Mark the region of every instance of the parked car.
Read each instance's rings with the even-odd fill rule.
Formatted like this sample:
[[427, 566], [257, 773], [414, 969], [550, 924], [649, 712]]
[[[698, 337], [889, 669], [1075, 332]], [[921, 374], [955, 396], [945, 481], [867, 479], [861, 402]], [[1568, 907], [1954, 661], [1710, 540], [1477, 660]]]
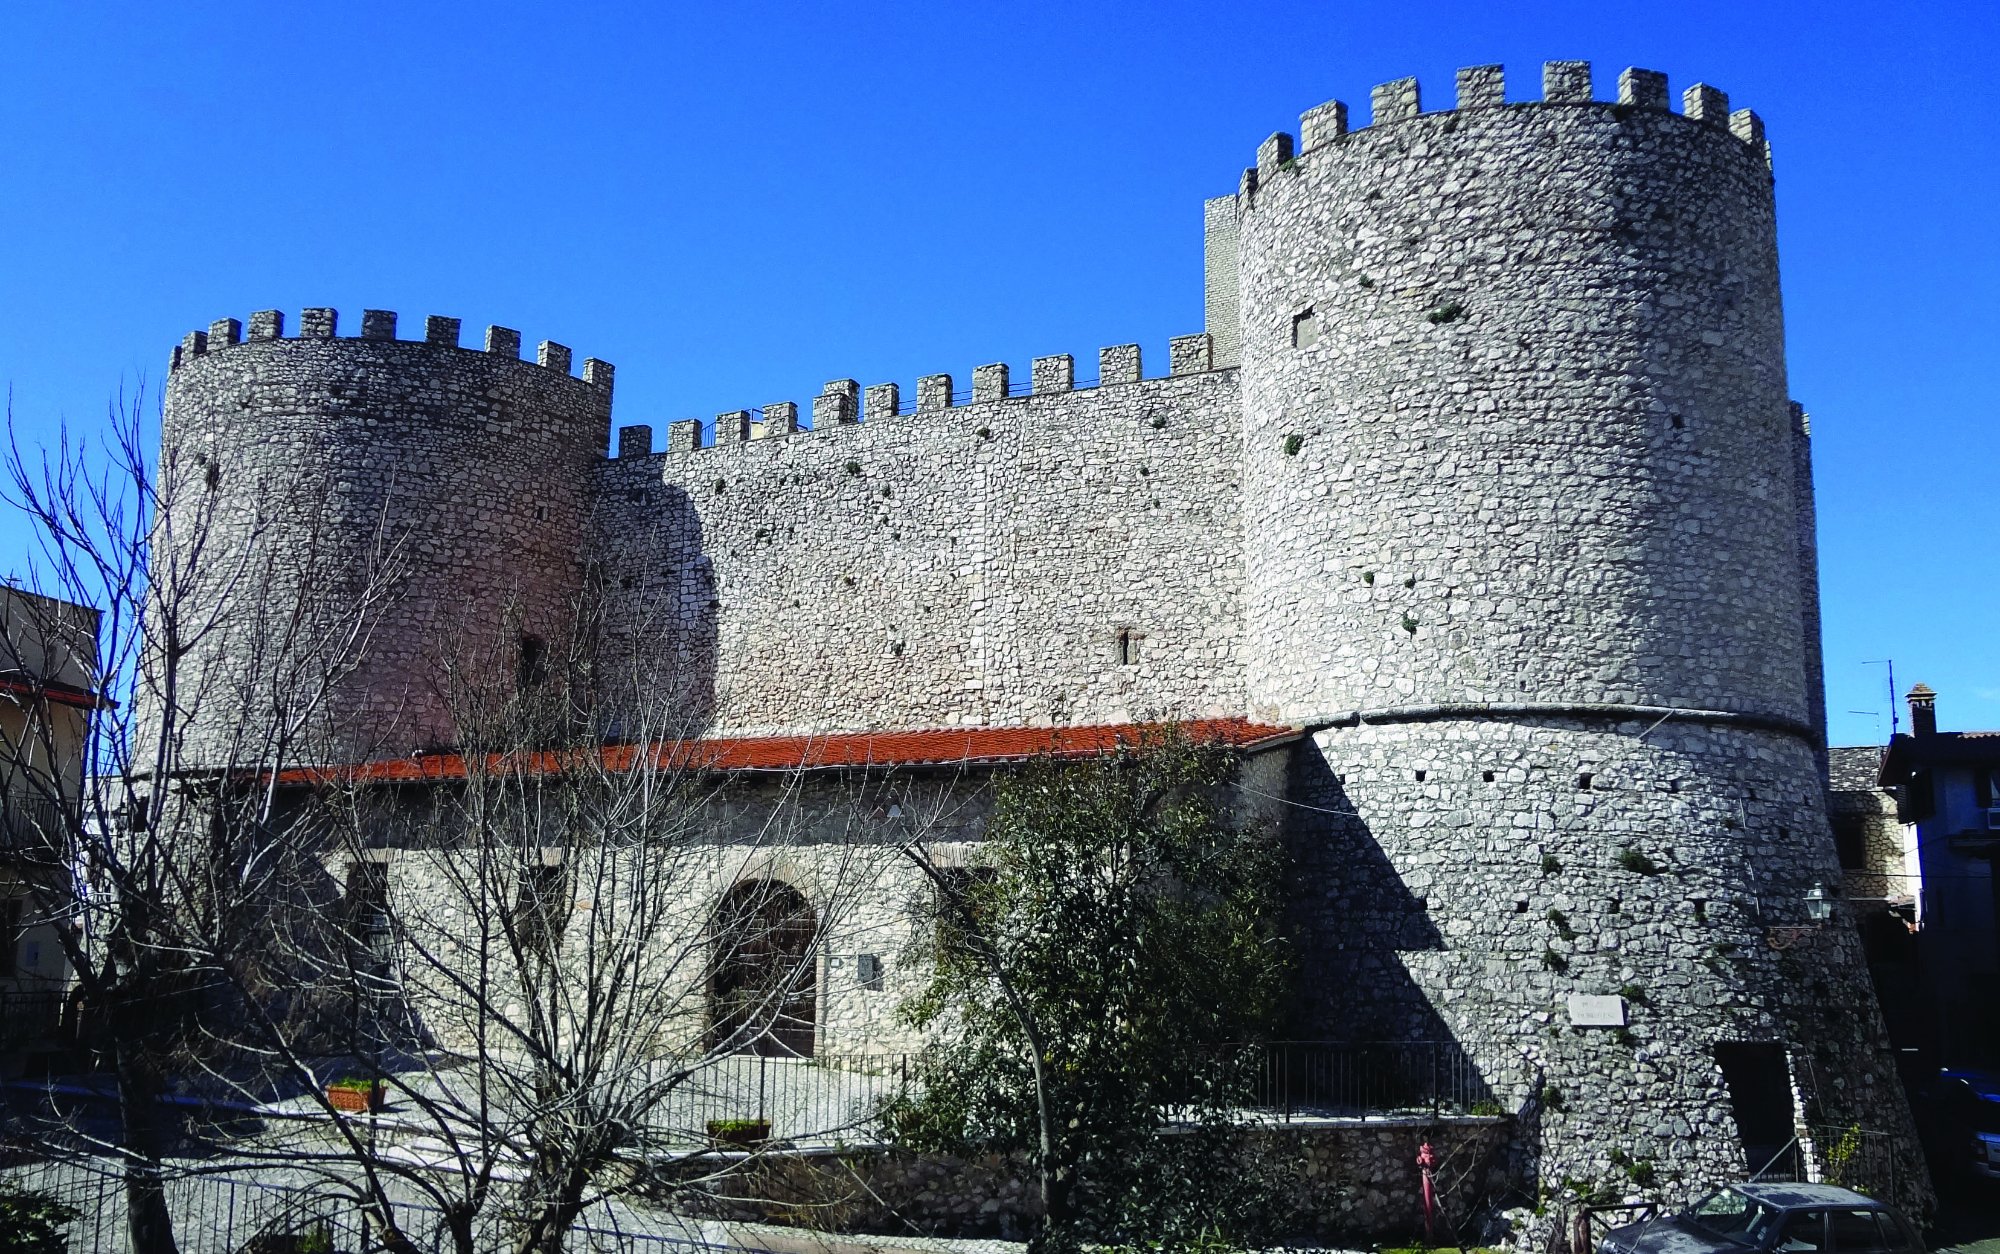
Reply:
[[1934, 1174], [1942, 1182], [1969, 1177], [2000, 1181], [2000, 1072], [1975, 1069], [1945, 1069], [1914, 1093], [1912, 1105]]
[[1796, 1183], [1746, 1183], [1728, 1185], [1704, 1197], [1682, 1212], [1612, 1229], [1600, 1242], [1597, 1254], [1741, 1254], [1745, 1249], [1777, 1254], [1922, 1254], [1923, 1246], [1915, 1229], [1891, 1208], [1858, 1192], [1827, 1185]]

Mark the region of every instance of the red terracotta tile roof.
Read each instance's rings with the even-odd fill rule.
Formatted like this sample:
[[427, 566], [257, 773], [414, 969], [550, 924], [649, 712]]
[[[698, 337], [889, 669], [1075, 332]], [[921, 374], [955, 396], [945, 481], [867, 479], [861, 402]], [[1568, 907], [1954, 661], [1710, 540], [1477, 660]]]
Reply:
[[[679, 740], [647, 745], [608, 746], [597, 751], [604, 765], [614, 770], [629, 769], [649, 754], [655, 767], [722, 771], [819, 769], [840, 767], [999, 764], [1045, 756], [1083, 758], [1135, 743], [1160, 724], [1113, 724], [1075, 727], [1002, 727]], [[340, 766], [294, 768], [281, 773], [281, 784], [445, 781], [464, 778], [468, 767], [462, 754], [442, 753]], [[1186, 736], [1249, 750], [1278, 744], [1298, 734], [1297, 729], [1228, 718], [1185, 721], [1178, 726]], [[568, 750], [515, 755], [491, 755], [487, 770], [524, 769], [531, 772], [555, 772], [571, 761]]]

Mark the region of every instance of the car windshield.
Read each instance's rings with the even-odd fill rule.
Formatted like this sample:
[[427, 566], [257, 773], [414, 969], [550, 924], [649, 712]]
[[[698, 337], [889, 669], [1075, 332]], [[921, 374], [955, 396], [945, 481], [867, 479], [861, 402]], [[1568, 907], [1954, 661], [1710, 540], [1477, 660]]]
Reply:
[[1731, 1189], [1721, 1189], [1696, 1202], [1685, 1215], [1693, 1223], [1709, 1232], [1734, 1242], [1746, 1245], [1754, 1245], [1757, 1234], [1774, 1213], [1770, 1208], [1743, 1194]]

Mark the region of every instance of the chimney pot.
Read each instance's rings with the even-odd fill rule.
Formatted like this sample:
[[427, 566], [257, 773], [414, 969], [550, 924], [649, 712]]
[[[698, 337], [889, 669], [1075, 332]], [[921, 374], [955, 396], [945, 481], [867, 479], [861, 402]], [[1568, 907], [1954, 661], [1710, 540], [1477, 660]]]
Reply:
[[1907, 693], [1907, 698], [1913, 734], [1920, 737], [1933, 735], [1937, 731], [1935, 702], [1937, 693], [1925, 684], [1918, 683]]

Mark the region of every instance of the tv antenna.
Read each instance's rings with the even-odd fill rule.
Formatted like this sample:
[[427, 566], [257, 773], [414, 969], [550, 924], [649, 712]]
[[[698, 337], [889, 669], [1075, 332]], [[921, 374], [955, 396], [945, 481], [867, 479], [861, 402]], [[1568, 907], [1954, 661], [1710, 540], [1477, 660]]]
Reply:
[[1898, 733], [1900, 724], [1899, 709], [1893, 667], [1893, 658], [1877, 660], [1863, 661], [1862, 665], [1884, 665], [1887, 669], [1888, 706], [1891, 717], [1891, 725], [1892, 737]]

